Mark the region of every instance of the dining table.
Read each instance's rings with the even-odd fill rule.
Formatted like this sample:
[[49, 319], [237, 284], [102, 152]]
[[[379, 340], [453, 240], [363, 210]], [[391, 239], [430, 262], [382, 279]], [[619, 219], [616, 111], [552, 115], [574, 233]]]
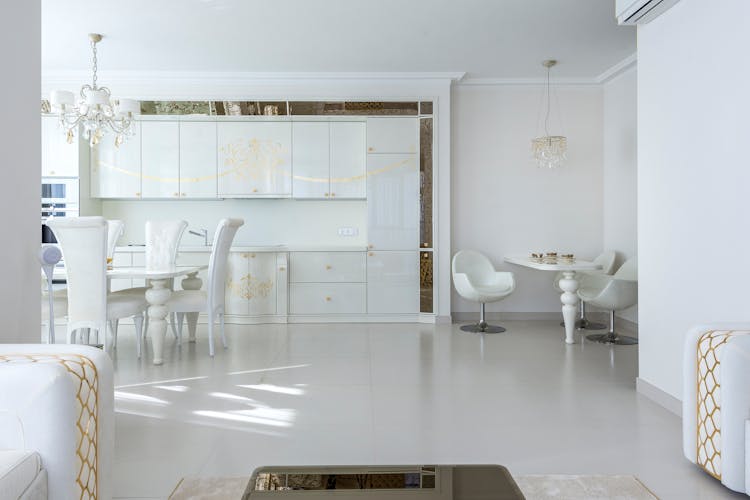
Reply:
[[[198, 276], [199, 272], [208, 268], [207, 264], [196, 266], [178, 266], [167, 268], [153, 269], [145, 267], [118, 267], [108, 268], [106, 272], [107, 279], [145, 279], [148, 287], [145, 293], [145, 298], [148, 304], [148, 331], [151, 335], [153, 346], [153, 365], [162, 365], [164, 360], [163, 356], [167, 325], [168, 308], [166, 304], [171, 296], [172, 290], [168, 285], [170, 280], [182, 277], [181, 285], [184, 290], [200, 290], [203, 281]], [[64, 268], [55, 268], [52, 279], [66, 279], [66, 274]]]
[[590, 261], [580, 260], [567, 261], [559, 260], [555, 263], [547, 263], [538, 261], [527, 256], [510, 256], [503, 259], [508, 263], [541, 271], [562, 272], [563, 276], [559, 283], [562, 293], [560, 298], [562, 305], [562, 311], [565, 329], [565, 342], [570, 345], [575, 343], [575, 318], [579, 300], [577, 293], [579, 286], [578, 271], [593, 271], [602, 269], [601, 265]]

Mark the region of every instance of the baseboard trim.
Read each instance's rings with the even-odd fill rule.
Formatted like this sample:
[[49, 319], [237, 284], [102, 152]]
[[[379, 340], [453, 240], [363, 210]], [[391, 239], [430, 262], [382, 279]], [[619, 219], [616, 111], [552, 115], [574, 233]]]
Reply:
[[682, 418], [682, 402], [678, 399], [639, 377], [636, 380], [636, 391], [643, 396], [659, 405], [678, 416]]

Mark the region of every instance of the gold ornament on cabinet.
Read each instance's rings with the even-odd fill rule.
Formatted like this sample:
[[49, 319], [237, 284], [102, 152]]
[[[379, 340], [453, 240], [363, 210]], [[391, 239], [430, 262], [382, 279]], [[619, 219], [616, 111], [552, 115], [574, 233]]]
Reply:
[[270, 279], [264, 281], [259, 279], [251, 274], [247, 274], [241, 278], [238, 282], [228, 279], [227, 286], [233, 296], [249, 300], [256, 298], [267, 298], [273, 289], [273, 281]]
[[237, 179], [249, 178], [256, 180], [269, 175], [271, 171], [284, 164], [282, 156], [283, 146], [278, 142], [253, 138], [236, 140], [222, 147], [221, 152], [225, 155], [224, 166], [228, 168], [226, 173], [232, 172]]

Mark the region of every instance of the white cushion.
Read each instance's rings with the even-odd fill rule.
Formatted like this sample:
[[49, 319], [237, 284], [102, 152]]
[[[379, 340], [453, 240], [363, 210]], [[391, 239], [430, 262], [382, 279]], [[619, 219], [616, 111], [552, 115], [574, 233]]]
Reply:
[[137, 315], [143, 312], [147, 307], [145, 296], [139, 296], [123, 294], [109, 294], [107, 300], [107, 319], [118, 319]]
[[20, 498], [25, 491], [30, 487], [41, 470], [41, 460], [39, 454], [33, 451], [11, 450], [0, 450], [0, 498], [5, 499], [15, 499]]
[[170, 312], [203, 312], [207, 311], [207, 294], [205, 291], [197, 290], [183, 290], [173, 292], [167, 304]]

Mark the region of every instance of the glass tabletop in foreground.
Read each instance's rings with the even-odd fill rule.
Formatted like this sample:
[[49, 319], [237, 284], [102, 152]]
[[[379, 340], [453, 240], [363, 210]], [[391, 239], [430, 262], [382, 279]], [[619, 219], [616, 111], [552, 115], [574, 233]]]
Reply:
[[465, 500], [482, 499], [513, 500], [525, 498], [506, 468], [498, 465], [418, 465], [414, 466], [325, 466], [303, 467], [260, 467], [253, 472], [242, 500], [255, 500], [287, 497], [351, 499], [394, 497], [403, 500], [413, 499], [430, 500]]

